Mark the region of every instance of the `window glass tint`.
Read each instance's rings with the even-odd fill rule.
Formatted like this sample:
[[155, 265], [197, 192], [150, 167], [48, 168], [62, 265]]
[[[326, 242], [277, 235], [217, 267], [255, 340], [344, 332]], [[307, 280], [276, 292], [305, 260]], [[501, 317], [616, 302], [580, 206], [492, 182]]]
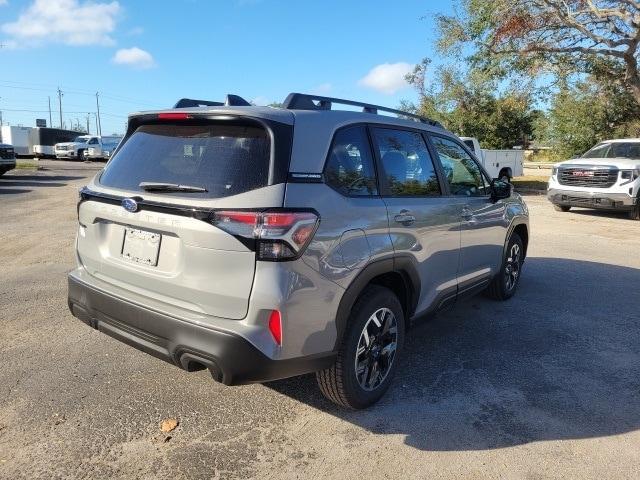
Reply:
[[640, 142], [612, 142], [610, 143], [602, 143], [597, 145], [583, 155], [583, 158], [623, 158], [640, 159]]
[[108, 164], [100, 179], [100, 183], [107, 186], [136, 191], [141, 191], [138, 185], [142, 182], [172, 183], [207, 188], [207, 193], [172, 193], [166, 195], [213, 198], [229, 196], [267, 186], [270, 160], [270, 144], [267, 133], [262, 127], [210, 123], [202, 125], [153, 124], [140, 126], [125, 142]]
[[438, 153], [450, 190], [453, 195], [475, 196], [482, 196], [488, 193], [486, 183], [480, 167], [464, 149], [458, 143], [439, 136], [432, 136], [431, 140]]
[[440, 188], [432, 161], [423, 139], [419, 133], [392, 129], [375, 128], [373, 132], [390, 193], [395, 196], [425, 196], [440, 195]]
[[325, 179], [327, 183], [345, 195], [364, 196], [377, 195], [377, 191], [374, 166], [365, 127], [359, 126], [341, 130], [336, 133], [325, 171]]

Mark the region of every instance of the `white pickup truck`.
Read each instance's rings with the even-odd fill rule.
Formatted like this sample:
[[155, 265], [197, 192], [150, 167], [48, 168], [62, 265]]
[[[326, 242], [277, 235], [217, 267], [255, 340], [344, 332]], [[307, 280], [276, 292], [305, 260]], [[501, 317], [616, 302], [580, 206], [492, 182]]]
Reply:
[[626, 211], [631, 220], [640, 220], [640, 138], [633, 139], [621, 139], [602, 141], [580, 157], [555, 164], [548, 185], [547, 197], [558, 211], [567, 212], [573, 207], [579, 207], [595, 209]]
[[70, 159], [85, 160], [87, 151], [91, 147], [97, 146], [101, 145], [101, 137], [89, 135], [80, 135], [71, 142], [56, 143], [54, 149], [56, 158], [61, 159]]
[[481, 149], [478, 140], [472, 137], [459, 137], [482, 163], [485, 169], [492, 178], [508, 178], [509, 180], [514, 177], [523, 176], [523, 171], [524, 151], [515, 149], [509, 150], [497, 150]]
[[90, 160], [96, 159], [107, 160], [109, 159], [111, 155], [115, 150], [122, 139], [122, 136], [101, 136], [100, 139], [100, 143], [96, 145], [92, 145], [88, 148], [86, 152], [85, 157]]

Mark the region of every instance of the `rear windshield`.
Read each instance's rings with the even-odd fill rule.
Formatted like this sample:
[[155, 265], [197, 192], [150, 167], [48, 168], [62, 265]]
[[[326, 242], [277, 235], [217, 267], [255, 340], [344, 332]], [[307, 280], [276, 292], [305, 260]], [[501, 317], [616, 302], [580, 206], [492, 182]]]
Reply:
[[224, 125], [211, 123], [202, 125], [154, 124], [140, 126], [125, 142], [108, 164], [100, 179], [101, 185], [135, 191], [144, 191], [138, 186], [142, 182], [155, 182], [185, 185], [205, 188], [208, 192], [198, 193], [177, 192], [163, 195], [188, 196], [192, 198], [216, 198], [239, 194], [267, 185], [270, 160], [270, 144], [267, 132], [262, 127], [241, 125]]

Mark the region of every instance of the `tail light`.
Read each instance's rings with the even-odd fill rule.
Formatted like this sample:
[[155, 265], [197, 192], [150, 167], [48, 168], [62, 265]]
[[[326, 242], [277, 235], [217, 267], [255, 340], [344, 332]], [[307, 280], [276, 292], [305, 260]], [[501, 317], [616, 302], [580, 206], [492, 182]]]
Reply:
[[319, 224], [319, 216], [313, 211], [246, 211], [222, 210], [214, 213], [211, 223], [217, 227], [239, 238], [255, 241], [255, 248], [258, 260], [275, 261], [284, 261], [299, 258], [307, 247], [316, 231]]

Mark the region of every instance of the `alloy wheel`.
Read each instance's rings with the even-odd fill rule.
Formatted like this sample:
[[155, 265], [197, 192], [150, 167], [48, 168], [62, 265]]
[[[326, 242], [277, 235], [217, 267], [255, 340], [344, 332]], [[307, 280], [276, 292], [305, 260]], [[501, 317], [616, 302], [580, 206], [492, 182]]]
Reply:
[[391, 370], [397, 347], [398, 333], [396, 316], [389, 308], [380, 308], [373, 313], [366, 322], [359, 338], [355, 361], [355, 367], [356, 377], [360, 387], [367, 391], [372, 391], [382, 384]]
[[521, 263], [521, 251], [520, 247], [516, 242], [511, 247], [509, 254], [506, 260], [505, 271], [506, 290], [511, 291], [515, 286], [517, 282], [520, 271]]

